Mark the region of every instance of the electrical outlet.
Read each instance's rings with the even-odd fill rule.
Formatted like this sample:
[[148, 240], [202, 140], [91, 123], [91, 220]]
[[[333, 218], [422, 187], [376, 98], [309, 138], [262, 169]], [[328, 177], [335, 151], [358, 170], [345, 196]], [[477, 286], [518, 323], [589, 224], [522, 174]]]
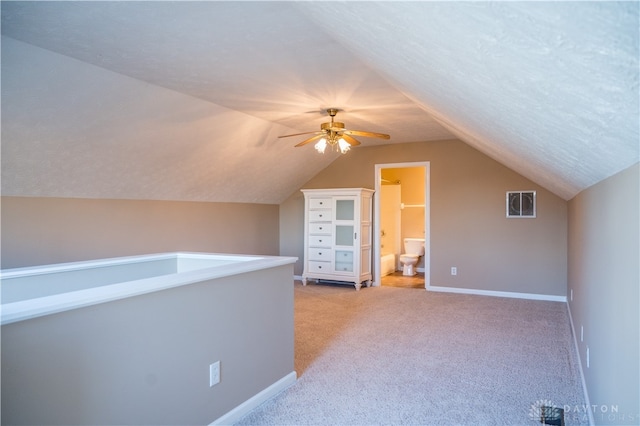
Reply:
[[457, 275], [457, 267], [451, 267], [451, 275], [453, 276]]
[[210, 374], [210, 387], [214, 386], [220, 382], [220, 360], [210, 364], [209, 372]]

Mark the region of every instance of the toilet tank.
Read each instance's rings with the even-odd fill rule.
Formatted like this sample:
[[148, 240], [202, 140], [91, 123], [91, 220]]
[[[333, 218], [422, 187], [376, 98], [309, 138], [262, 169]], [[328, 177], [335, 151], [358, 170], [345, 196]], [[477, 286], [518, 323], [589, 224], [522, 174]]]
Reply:
[[425, 239], [419, 238], [404, 238], [404, 248], [406, 254], [417, 254], [421, 256], [424, 255], [425, 249], [424, 245], [425, 243]]

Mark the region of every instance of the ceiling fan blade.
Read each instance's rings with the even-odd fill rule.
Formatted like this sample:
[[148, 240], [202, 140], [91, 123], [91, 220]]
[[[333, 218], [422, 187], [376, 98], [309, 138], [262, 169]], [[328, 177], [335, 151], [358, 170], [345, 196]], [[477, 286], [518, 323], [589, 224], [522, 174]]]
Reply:
[[278, 136], [278, 138], [282, 138], [296, 136], [304, 135], [309, 134], [323, 134], [326, 132], [322, 131], [312, 131], [310, 132], [305, 132], [301, 133], [293, 134]]
[[345, 130], [344, 129], [343, 134], [350, 135], [362, 136], [367, 137], [372, 137], [384, 139], [390, 139], [390, 135], [379, 133], [363, 131], [351, 130]]
[[348, 135], [344, 134], [341, 134], [342, 138], [348, 143], [353, 146], [356, 146], [361, 144], [359, 141], [352, 137]]
[[299, 147], [318, 140], [325, 136], [323, 131], [322, 134], [309, 138], [295, 145], [294, 147]]

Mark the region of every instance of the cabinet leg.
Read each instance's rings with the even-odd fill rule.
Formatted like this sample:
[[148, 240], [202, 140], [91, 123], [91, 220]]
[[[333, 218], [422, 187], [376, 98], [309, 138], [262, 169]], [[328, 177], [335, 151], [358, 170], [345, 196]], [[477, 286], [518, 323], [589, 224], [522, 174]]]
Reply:
[[303, 286], [306, 286], [307, 284], [307, 280], [306, 278], [302, 278], [302, 282]]
[[370, 280], [367, 280], [366, 283], [365, 281], [366, 287], [371, 287], [372, 281]]
[[356, 291], [359, 291], [361, 287], [361, 283], [355, 283], [355, 287]]

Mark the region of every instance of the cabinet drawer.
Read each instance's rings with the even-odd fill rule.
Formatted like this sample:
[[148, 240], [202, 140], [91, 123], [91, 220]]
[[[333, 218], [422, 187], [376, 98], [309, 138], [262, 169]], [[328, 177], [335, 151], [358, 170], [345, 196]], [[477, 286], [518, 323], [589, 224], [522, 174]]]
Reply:
[[322, 273], [331, 273], [331, 262], [315, 261], [309, 261], [308, 264], [309, 268], [309, 272]]
[[313, 198], [309, 199], [309, 208], [312, 209], [320, 209], [324, 208], [327, 209], [331, 209], [332, 207], [331, 200], [333, 199], [329, 198]]
[[332, 260], [331, 259], [331, 255], [332, 251], [330, 248], [325, 249], [319, 248], [309, 248], [308, 252], [309, 260], [328, 261]]
[[324, 235], [331, 235], [331, 231], [332, 227], [330, 223], [310, 223], [309, 226], [309, 234]]
[[313, 235], [309, 236], [309, 247], [325, 247], [330, 248], [331, 246], [331, 236], [324, 236]]
[[332, 219], [332, 214], [331, 210], [311, 210], [313, 211], [309, 211], [309, 220], [312, 222], [331, 221]]

